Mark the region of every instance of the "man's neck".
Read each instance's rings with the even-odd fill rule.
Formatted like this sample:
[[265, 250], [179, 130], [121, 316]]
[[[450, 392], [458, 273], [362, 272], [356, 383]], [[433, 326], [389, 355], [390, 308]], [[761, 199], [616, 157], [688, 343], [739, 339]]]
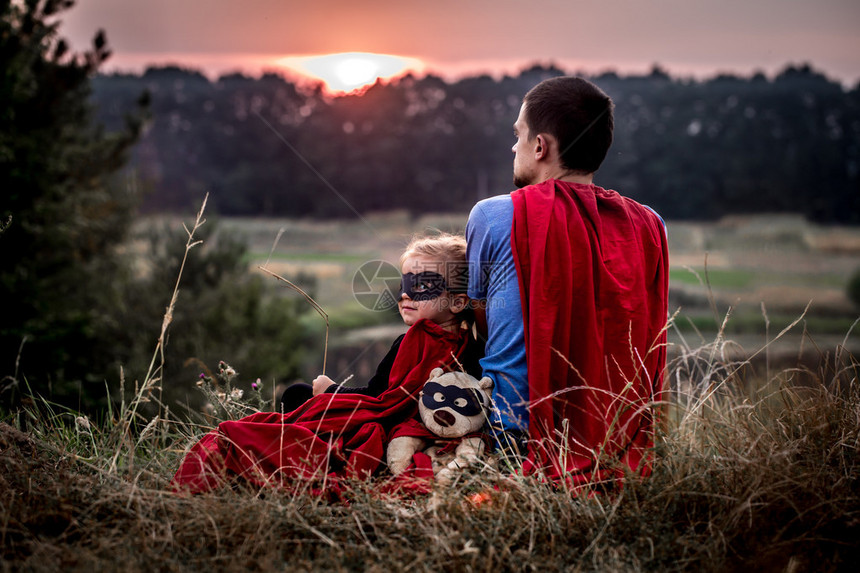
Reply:
[[593, 183], [593, 173], [584, 174], [559, 168], [555, 170], [547, 170], [546, 175], [542, 180], [554, 179], [566, 182], [582, 184], [588, 185]]
[[588, 174], [571, 174], [565, 175], [561, 177], [556, 177], [558, 180], [567, 182], [574, 183], [589, 185], [593, 183], [593, 172]]

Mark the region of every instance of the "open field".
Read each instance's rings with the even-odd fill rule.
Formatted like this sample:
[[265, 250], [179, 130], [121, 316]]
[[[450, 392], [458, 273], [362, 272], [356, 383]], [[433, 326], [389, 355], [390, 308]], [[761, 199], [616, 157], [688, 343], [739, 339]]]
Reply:
[[[767, 307], [790, 313], [801, 311], [812, 301], [811, 314], [849, 317], [860, 312], [853, 308], [844, 293], [850, 274], [860, 267], [860, 228], [821, 227], [794, 216], [750, 216], [730, 218], [714, 223], [668, 222], [672, 290], [698, 302], [675, 305], [685, 308], [707, 304], [708, 281], [715, 301], [722, 307], [759, 308], [763, 301]], [[271, 259], [270, 267], [290, 273], [305, 272], [320, 277], [319, 301], [324, 305], [338, 306], [351, 299], [351, 281], [358, 266], [369, 260], [380, 259], [395, 263], [400, 250], [412, 233], [436, 229], [461, 233], [467, 215], [428, 215], [413, 221], [403, 213], [367, 217], [365, 221], [320, 222], [255, 219], [223, 219], [221, 228], [236, 231], [247, 237], [251, 247], [252, 266]], [[281, 228], [283, 232], [273, 253], [272, 248]]]
[[[670, 258], [670, 312], [679, 311], [671, 335], [673, 342], [680, 345], [682, 332], [694, 346], [711, 341], [728, 314], [724, 329], [749, 353], [755, 352], [796, 319], [803, 319], [769, 348], [769, 354], [789, 358], [802, 349], [827, 351], [844, 342], [854, 351], [860, 350], [860, 332], [850, 327], [860, 314], [847, 298], [845, 291], [850, 275], [860, 267], [860, 228], [824, 227], [809, 223], [799, 216], [775, 215], [767, 216], [737, 216], [713, 223], [669, 222]], [[268, 260], [268, 268], [289, 277], [302, 273], [316, 278], [315, 297], [336, 323], [341, 320], [353, 327], [391, 323], [391, 329], [370, 328], [366, 335], [389, 338], [399, 327], [393, 312], [384, 317], [360, 307], [352, 294], [352, 282], [357, 269], [367, 261], [384, 260], [396, 264], [399, 253], [412, 233], [436, 229], [462, 233], [467, 215], [428, 215], [412, 221], [402, 212], [349, 221], [323, 222], [252, 219], [223, 219], [220, 227], [243, 234], [249, 241], [251, 254], [248, 266], [254, 271]], [[352, 333], [349, 345], [361, 338], [360, 333]], [[335, 348], [344, 340], [340, 338], [333, 341]], [[282, 234], [272, 250], [281, 228]]]
[[723, 304], [741, 307], [758, 306], [763, 302], [769, 307], [789, 312], [801, 309], [812, 301], [812, 314], [849, 315], [856, 313], [844, 293], [850, 275], [860, 267], [860, 228], [826, 228], [813, 225], [798, 217], [786, 216], [750, 216], [728, 218], [718, 223], [708, 224], [674, 223], [669, 225], [673, 288], [683, 289], [690, 285], [699, 286], [698, 276], [704, 279], [706, 262], [715, 299]]
[[[670, 250], [670, 312], [676, 315], [669, 333], [670, 357], [714, 341], [718, 333], [731, 338], [734, 357], [752, 357], [755, 363], [789, 366], [821, 360], [840, 346], [860, 355], [860, 327], [852, 327], [860, 312], [846, 297], [846, 286], [852, 273], [860, 267], [860, 228], [816, 226], [795, 215], [731, 217], [714, 223], [668, 222]], [[365, 263], [382, 260], [397, 265], [399, 254], [413, 233], [436, 230], [462, 233], [467, 214], [429, 214], [413, 221], [406, 213], [394, 212], [350, 220], [329, 221], [225, 218], [217, 220], [217, 233], [236, 233], [250, 245], [247, 260], [249, 272], [261, 273], [260, 266], [287, 278], [314, 285], [310, 291], [329, 316], [331, 327], [326, 372], [336, 380], [368, 378], [394, 338], [405, 329], [394, 311], [372, 311], [359, 304], [353, 292], [356, 273]], [[302, 319], [312, 343], [303, 365], [303, 375], [310, 378], [319, 373], [323, 362], [324, 321], [313, 311]], [[289, 298], [300, 296], [272, 278], [271, 287]], [[792, 328], [778, 336], [789, 325], [796, 322]]]

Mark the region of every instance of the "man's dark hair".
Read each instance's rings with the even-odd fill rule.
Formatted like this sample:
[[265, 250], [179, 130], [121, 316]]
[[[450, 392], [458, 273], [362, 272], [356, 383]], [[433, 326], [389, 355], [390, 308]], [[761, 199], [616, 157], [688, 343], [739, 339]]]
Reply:
[[597, 171], [605, 157], [612, 142], [614, 122], [613, 117], [613, 103], [610, 97], [594, 84], [581, 78], [567, 76], [548, 79], [535, 86], [525, 96], [525, 119], [531, 139], [543, 132], [556, 138], [560, 147], [560, 161], [565, 168], [582, 173], [592, 173]]

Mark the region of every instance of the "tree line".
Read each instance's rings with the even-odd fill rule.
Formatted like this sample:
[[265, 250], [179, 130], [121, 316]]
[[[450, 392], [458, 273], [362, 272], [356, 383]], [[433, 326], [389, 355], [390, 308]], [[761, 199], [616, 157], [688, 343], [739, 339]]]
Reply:
[[[151, 97], [152, 122], [131, 155], [131, 165], [149, 190], [142, 206], [150, 212], [186, 211], [208, 191], [218, 212], [224, 215], [310, 217], [350, 217], [371, 211], [406, 209], [413, 213], [468, 210], [479, 198], [511, 191], [512, 127], [524, 94], [539, 80], [566, 72], [552, 66], [535, 66], [497, 80], [485, 75], [447, 82], [435, 76], [402, 78], [389, 84], [379, 82], [360, 94], [331, 98], [319, 88], [301, 87], [273, 73], [254, 78], [232, 73], [211, 81], [198, 71], [169, 66], [148, 69], [145, 73], [101, 75], [94, 79], [92, 100], [99, 120], [111, 128], [121, 125], [125, 113], [142, 92]], [[770, 80], [761, 73], [747, 78], [724, 75], [701, 81], [671, 77], [657, 65], [649, 74], [624, 76], [610, 73], [589, 77], [612, 97], [616, 106], [616, 138], [596, 181], [654, 207], [666, 218], [709, 220], [736, 213], [795, 212], [824, 223], [860, 223], [860, 86], [848, 89], [807, 65], [789, 66]]]

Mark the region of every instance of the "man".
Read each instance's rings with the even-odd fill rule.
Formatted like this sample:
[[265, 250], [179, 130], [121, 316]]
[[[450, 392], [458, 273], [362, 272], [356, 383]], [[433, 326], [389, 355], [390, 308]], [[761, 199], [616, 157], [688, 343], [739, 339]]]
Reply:
[[654, 427], [651, 408], [662, 390], [662, 372], [665, 366], [665, 327], [667, 316], [668, 258], [665, 230], [659, 216], [647, 207], [593, 184], [593, 179], [612, 142], [613, 103], [598, 87], [578, 77], [558, 77], [541, 82], [526, 95], [514, 127], [514, 193], [480, 201], [471, 212], [466, 230], [471, 270], [469, 296], [484, 301], [487, 341], [483, 371], [495, 381], [496, 425], [502, 429], [501, 447], [510, 448], [510, 440], [528, 445], [522, 471], [565, 480], [574, 485], [611, 481], [629, 470], [647, 474]]

